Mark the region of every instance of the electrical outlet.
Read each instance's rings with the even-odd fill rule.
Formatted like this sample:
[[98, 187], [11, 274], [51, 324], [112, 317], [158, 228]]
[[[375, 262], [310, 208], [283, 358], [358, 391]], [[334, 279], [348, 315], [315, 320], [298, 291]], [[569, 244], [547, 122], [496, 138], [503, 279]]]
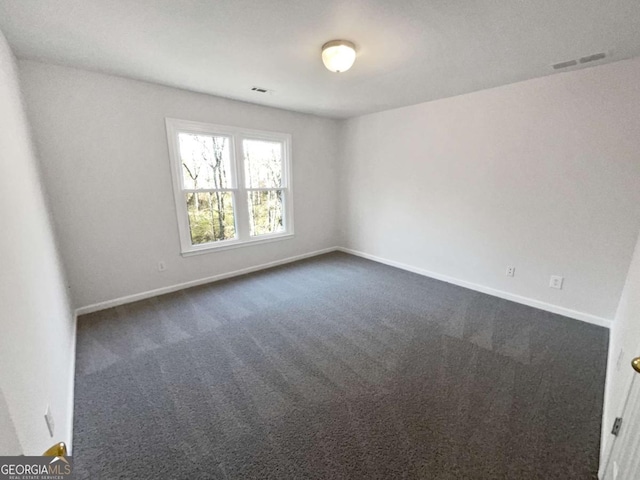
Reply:
[[55, 424], [53, 416], [50, 407], [50, 405], [47, 405], [44, 416], [51, 437], [55, 436], [54, 435], [55, 429]]
[[565, 279], [561, 276], [557, 276], [553, 275], [550, 278], [549, 288], [560, 289], [562, 289], [563, 285], [563, 280]]
[[515, 267], [511, 266], [508, 266], [506, 270], [506, 275], [510, 277], [514, 277], [515, 273]]
[[164, 261], [160, 261], [159, 263], [158, 261], [158, 271], [162, 272], [166, 270], [166, 263]]

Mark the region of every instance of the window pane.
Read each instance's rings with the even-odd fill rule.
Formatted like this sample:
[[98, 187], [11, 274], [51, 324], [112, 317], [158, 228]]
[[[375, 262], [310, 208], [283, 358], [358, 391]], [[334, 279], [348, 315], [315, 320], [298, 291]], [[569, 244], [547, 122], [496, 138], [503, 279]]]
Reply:
[[185, 193], [189, 219], [191, 239], [193, 245], [213, 242], [235, 238], [235, 223], [233, 201], [233, 196], [231, 192], [208, 192], [204, 193]]
[[282, 143], [258, 140], [243, 140], [245, 176], [246, 188], [278, 188], [282, 187]]
[[283, 190], [274, 190], [272, 191], [254, 191], [248, 192], [248, 199], [250, 218], [250, 236], [256, 236], [284, 232], [283, 217]]
[[199, 135], [184, 133], [179, 133], [179, 140], [180, 154], [182, 165], [183, 183], [185, 189], [222, 189], [233, 188], [231, 164], [230, 138], [222, 136]]

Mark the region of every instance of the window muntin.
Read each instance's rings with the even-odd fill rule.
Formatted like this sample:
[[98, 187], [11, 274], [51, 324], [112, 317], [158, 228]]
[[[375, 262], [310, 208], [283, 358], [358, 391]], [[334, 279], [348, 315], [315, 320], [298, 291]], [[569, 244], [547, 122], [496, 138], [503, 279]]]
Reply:
[[189, 254], [213, 249], [274, 240], [293, 235], [290, 178], [290, 135], [249, 130], [170, 119], [166, 120], [182, 254]]

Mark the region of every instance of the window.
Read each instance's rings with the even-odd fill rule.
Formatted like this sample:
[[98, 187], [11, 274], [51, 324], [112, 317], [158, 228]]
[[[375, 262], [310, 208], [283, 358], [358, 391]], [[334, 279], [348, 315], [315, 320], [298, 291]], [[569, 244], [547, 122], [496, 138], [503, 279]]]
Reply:
[[174, 190], [182, 253], [189, 254], [285, 238], [293, 235], [290, 175], [290, 135], [277, 133], [257, 131], [171, 119], [166, 122]]

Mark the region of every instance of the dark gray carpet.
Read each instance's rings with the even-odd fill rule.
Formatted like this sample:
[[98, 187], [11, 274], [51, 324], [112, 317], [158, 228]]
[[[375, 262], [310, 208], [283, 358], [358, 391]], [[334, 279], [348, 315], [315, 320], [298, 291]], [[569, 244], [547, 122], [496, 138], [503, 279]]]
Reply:
[[608, 330], [343, 254], [337, 253], [84, 316], [79, 319], [75, 417], [75, 466], [78, 478], [185, 479], [587, 479], [596, 476]]

